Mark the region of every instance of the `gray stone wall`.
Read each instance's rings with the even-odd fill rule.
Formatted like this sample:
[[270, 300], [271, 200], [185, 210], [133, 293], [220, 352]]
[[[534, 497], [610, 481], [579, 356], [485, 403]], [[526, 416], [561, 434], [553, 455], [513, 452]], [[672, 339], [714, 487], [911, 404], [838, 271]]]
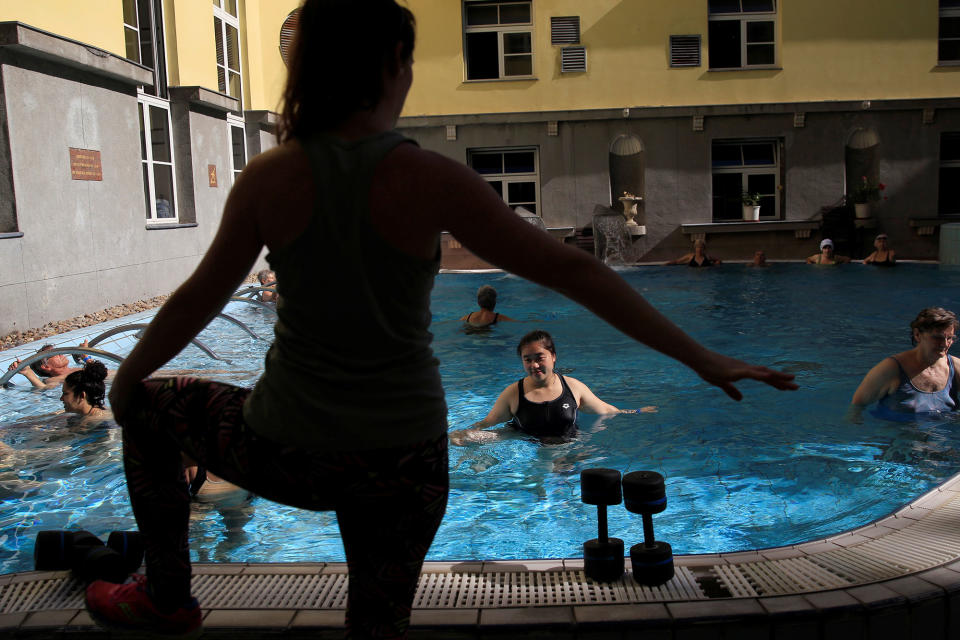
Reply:
[[[15, 228], [23, 237], [0, 237], [0, 334], [22, 330], [112, 306], [171, 292], [192, 272], [214, 237], [232, 181], [228, 132], [224, 115], [175, 104], [173, 129], [178, 182], [178, 204], [182, 222], [196, 222], [195, 226], [147, 228], [142, 179], [138, 106], [134, 87], [113, 86], [75, 72], [63, 73], [33, 65], [1, 65], [3, 123], [9, 140], [5, 157], [9, 169], [0, 179], [12, 183], [16, 200], [4, 198], [4, 208], [16, 213]], [[99, 150], [102, 167], [102, 181], [71, 180], [69, 148]], [[210, 164], [217, 166], [218, 186], [210, 188], [207, 171]]]
[[[443, 118], [410, 118], [401, 121], [401, 130], [425, 147], [465, 163], [468, 149], [525, 146], [538, 146], [540, 163], [540, 213], [546, 227], [588, 227], [597, 204], [619, 206], [610, 202], [608, 154], [611, 142], [620, 134], [632, 134], [642, 139], [646, 166], [644, 202], [647, 234], [635, 240], [634, 247], [640, 261], [660, 261], [691, 250], [691, 233], [682, 231], [681, 225], [712, 223], [711, 145], [714, 139], [775, 138], [782, 141], [781, 172], [781, 219], [787, 221], [819, 220], [822, 208], [837, 204], [845, 193], [845, 143], [858, 127], [874, 129], [880, 137], [879, 174], [886, 198], [874, 204], [874, 217], [858, 233], [856, 252], [864, 255], [870, 251], [874, 234], [884, 230], [900, 257], [936, 260], [938, 249], [937, 235], [919, 235], [916, 219], [937, 217], [937, 189], [939, 174], [939, 142], [941, 131], [960, 131], [960, 108], [935, 101], [888, 102], [865, 108], [861, 105], [784, 105], [705, 108], [703, 131], [693, 131], [693, 110], [647, 110], [639, 117], [610, 113], [608, 117], [588, 112], [493, 115], [464, 117], [457, 125], [456, 140], [447, 140]], [[815, 230], [809, 238], [797, 237], [792, 230], [771, 230], [768, 225], [762, 232], [706, 233], [712, 251], [727, 259], [749, 259], [756, 248], [764, 248], [771, 259], [798, 259], [817, 252], [820, 237]], [[936, 107], [933, 122], [923, 123], [923, 107]], [[794, 111], [805, 111], [803, 127], [794, 126]], [[546, 122], [558, 121], [558, 136], [549, 136]]]

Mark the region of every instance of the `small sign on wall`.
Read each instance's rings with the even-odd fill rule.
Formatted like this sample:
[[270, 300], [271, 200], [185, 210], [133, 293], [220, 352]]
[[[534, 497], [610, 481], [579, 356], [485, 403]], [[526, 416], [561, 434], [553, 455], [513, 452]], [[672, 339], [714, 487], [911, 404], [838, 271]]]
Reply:
[[210, 187], [218, 187], [216, 165], [212, 164], [208, 164], [208, 178]]
[[69, 148], [71, 175], [71, 179], [76, 180], [102, 181], [102, 173], [101, 156], [100, 151], [74, 148]]

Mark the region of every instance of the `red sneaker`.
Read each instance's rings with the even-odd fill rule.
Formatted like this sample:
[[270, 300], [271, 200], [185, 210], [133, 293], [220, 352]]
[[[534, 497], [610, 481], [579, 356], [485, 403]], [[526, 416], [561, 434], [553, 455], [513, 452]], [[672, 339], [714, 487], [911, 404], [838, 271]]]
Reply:
[[157, 610], [146, 589], [146, 576], [134, 574], [131, 581], [123, 584], [117, 584], [99, 580], [91, 583], [86, 590], [86, 608], [93, 619], [100, 625], [108, 628], [135, 631], [169, 637], [198, 638], [202, 630], [201, 620], [202, 616], [197, 600], [192, 597], [188, 605], [169, 613], [162, 613]]

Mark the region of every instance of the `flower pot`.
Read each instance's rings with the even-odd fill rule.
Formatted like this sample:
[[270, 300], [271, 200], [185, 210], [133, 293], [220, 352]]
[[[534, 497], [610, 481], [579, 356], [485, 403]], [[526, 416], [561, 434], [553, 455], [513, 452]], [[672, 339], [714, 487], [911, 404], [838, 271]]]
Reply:
[[744, 204], [742, 210], [743, 220], [748, 221], [758, 221], [759, 219], [760, 205], [752, 205]]
[[855, 213], [856, 219], [869, 219], [871, 216], [870, 203], [854, 203]]

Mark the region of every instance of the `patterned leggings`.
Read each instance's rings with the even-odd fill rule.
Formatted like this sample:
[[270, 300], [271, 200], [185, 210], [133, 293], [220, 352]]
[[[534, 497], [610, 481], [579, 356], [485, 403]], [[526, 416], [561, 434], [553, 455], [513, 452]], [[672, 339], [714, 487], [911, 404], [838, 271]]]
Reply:
[[446, 435], [408, 447], [356, 452], [325, 452], [271, 442], [253, 432], [244, 422], [241, 408], [250, 390], [216, 382], [187, 377], [149, 379], [137, 387], [130, 410], [123, 420], [124, 464], [134, 514], [145, 542], [147, 571], [152, 596], [162, 606], [179, 606], [189, 597], [191, 574], [188, 544], [189, 496], [181, 461], [181, 450], [221, 477], [267, 499], [309, 510], [335, 510], [350, 572], [346, 620], [347, 638], [405, 638], [421, 565], [445, 512], [449, 486]]

